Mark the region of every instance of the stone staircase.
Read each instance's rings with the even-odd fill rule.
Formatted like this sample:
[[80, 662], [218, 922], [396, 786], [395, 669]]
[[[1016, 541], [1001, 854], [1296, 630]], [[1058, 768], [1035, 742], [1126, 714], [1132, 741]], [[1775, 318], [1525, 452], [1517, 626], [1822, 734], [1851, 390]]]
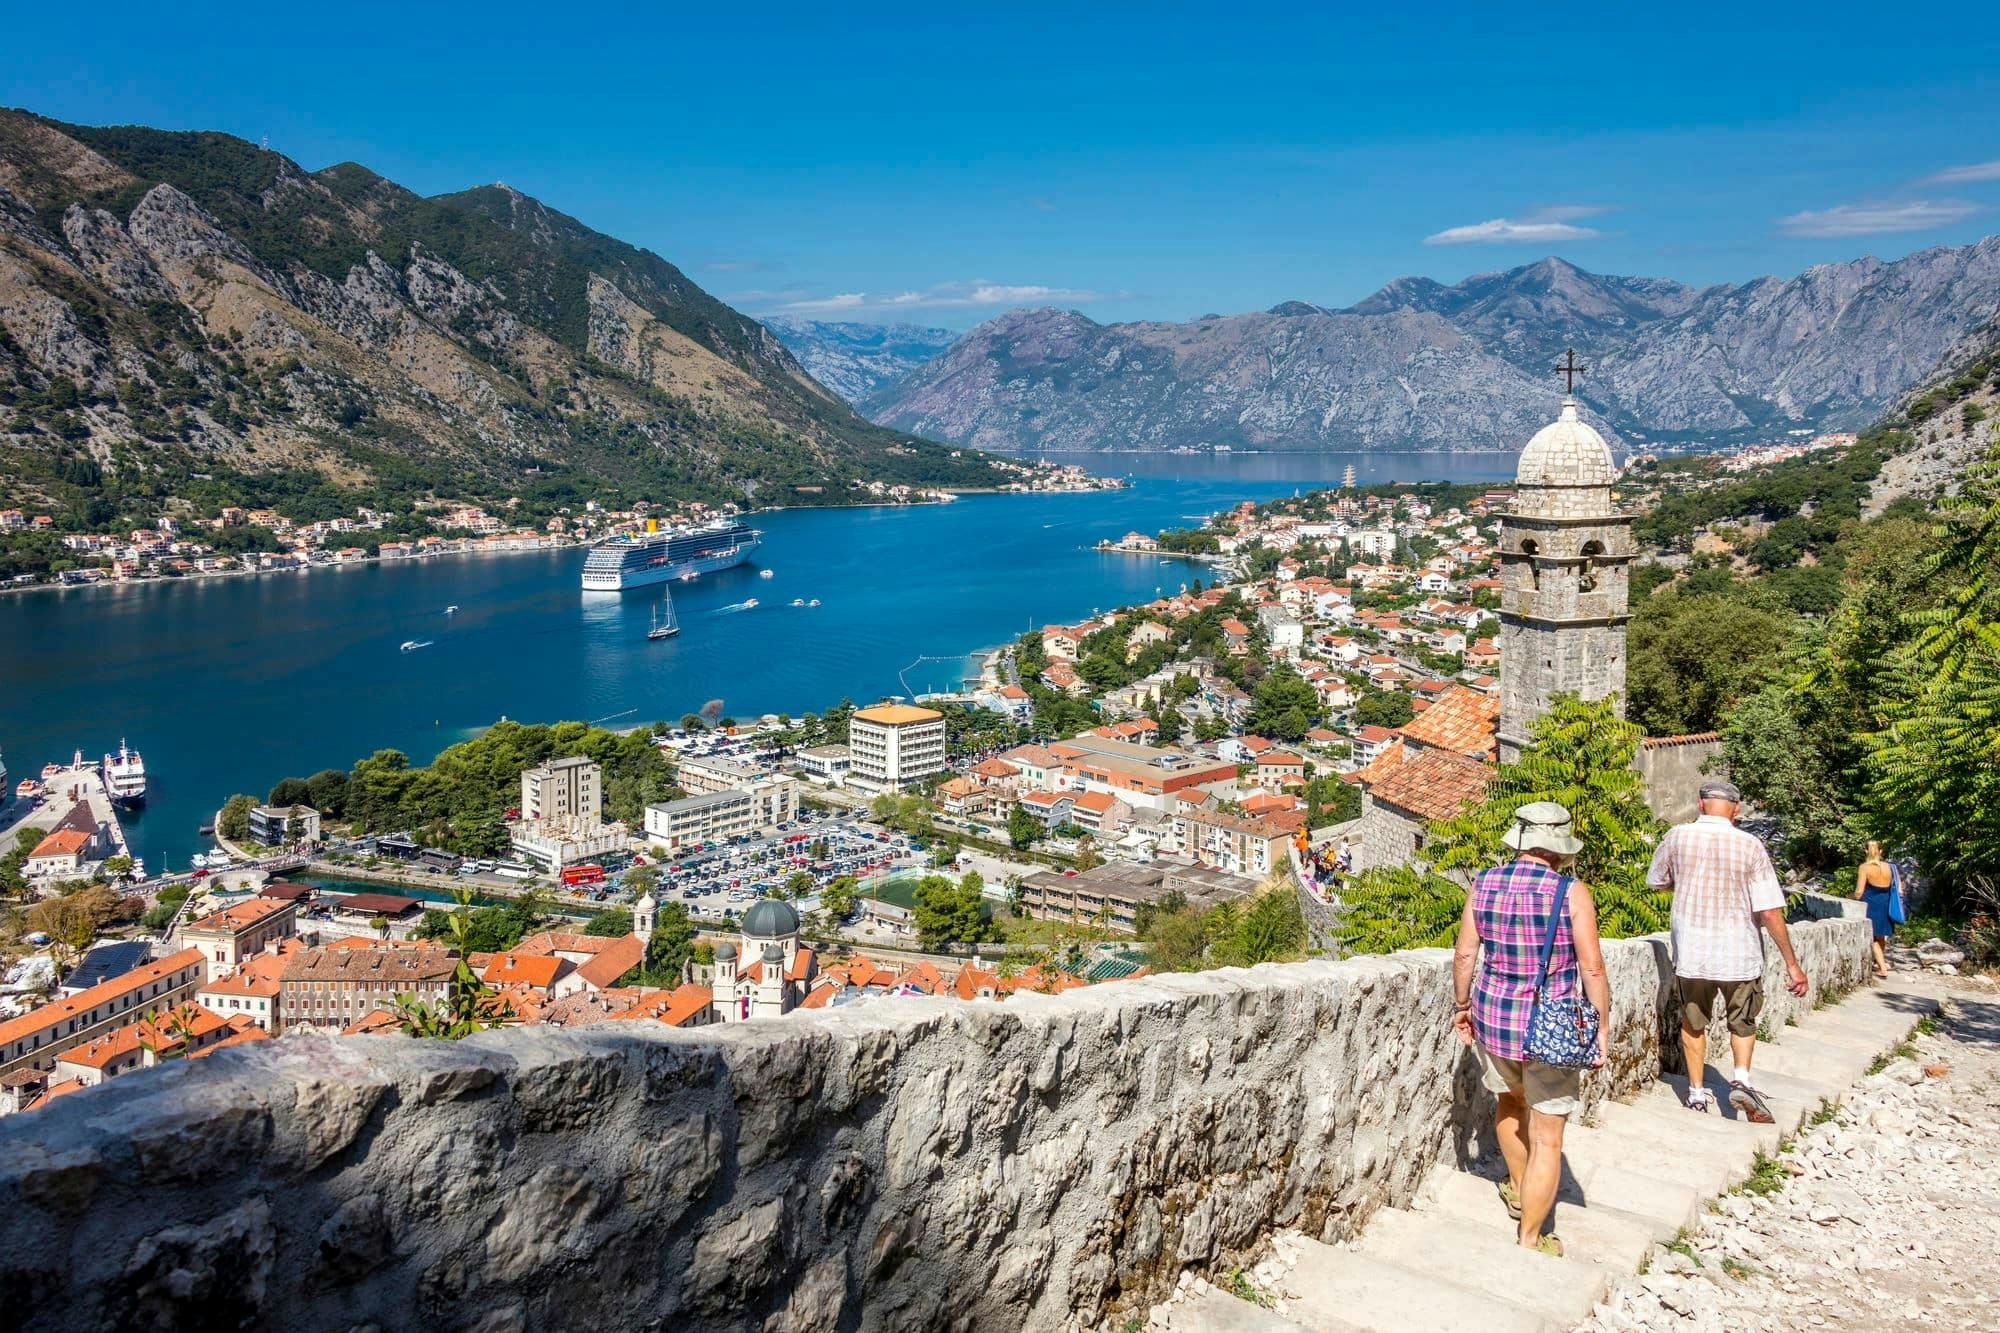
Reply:
[[1440, 1164], [1408, 1207], [1382, 1209], [1369, 1216], [1357, 1237], [1331, 1246], [1291, 1232], [1273, 1238], [1273, 1257], [1228, 1289], [1188, 1278], [1172, 1302], [1154, 1311], [1149, 1326], [1177, 1333], [1282, 1333], [1286, 1331], [1435, 1333], [1550, 1333], [1583, 1323], [1617, 1279], [1639, 1272], [1657, 1245], [1672, 1241], [1712, 1198], [1748, 1176], [1759, 1152], [1770, 1153], [1812, 1113], [1834, 1100], [1938, 1006], [1930, 985], [1899, 976], [1816, 1012], [1756, 1048], [1755, 1075], [1778, 1123], [1751, 1125], [1727, 1105], [1727, 1072], [1710, 1066], [1706, 1075], [1721, 1112], [1700, 1117], [1681, 1107], [1686, 1078], [1668, 1074], [1628, 1101], [1605, 1100], [1566, 1129], [1563, 1176], [1552, 1224], [1567, 1249], [1562, 1259], [1522, 1250], [1495, 1188], [1504, 1166]]

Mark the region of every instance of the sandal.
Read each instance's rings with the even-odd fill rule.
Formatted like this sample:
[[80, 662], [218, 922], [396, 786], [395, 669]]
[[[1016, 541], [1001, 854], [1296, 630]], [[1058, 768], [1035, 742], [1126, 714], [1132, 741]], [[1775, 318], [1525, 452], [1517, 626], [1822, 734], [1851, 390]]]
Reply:
[[1553, 1257], [1559, 1258], [1564, 1257], [1564, 1246], [1559, 1237], [1554, 1234], [1541, 1236], [1533, 1248], [1536, 1252]]
[[1518, 1222], [1523, 1214], [1517, 1191], [1511, 1181], [1504, 1179], [1496, 1182], [1498, 1192], [1511, 1220]]

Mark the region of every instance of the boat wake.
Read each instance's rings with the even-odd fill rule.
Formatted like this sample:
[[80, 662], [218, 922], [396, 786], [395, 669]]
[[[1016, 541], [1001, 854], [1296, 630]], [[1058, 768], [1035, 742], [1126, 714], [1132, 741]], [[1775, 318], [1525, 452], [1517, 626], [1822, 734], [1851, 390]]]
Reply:
[[753, 609], [758, 605], [757, 599], [751, 598], [743, 601], [715, 608], [712, 614], [719, 615], [736, 613]]

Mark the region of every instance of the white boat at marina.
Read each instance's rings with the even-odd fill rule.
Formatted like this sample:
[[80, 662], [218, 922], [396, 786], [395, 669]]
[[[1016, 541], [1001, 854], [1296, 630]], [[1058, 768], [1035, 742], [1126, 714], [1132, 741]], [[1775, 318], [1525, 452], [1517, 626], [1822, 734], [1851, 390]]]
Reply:
[[143, 804], [147, 794], [147, 775], [140, 752], [129, 748], [123, 738], [116, 754], [105, 754], [100, 765], [100, 773], [108, 798], [117, 805], [129, 807]]

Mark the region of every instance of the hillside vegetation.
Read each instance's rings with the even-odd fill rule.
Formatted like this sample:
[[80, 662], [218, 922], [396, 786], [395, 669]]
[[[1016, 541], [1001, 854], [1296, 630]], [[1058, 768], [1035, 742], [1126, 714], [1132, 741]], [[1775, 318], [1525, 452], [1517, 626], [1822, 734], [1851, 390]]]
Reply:
[[585, 497], [840, 503], [852, 480], [973, 485], [991, 482], [984, 460], [869, 424], [807, 375], [773, 334], [710, 296], [664, 259], [603, 234], [502, 184], [426, 199], [352, 162], [309, 173], [285, 157], [224, 134], [66, 125], [19, 111], [0, 111], [0, 500], [97, 523], [156, 511], [170, 495], [209, 507], [229, 501], [295, 513], [422, 495], [526, 502], [530, 513]]

